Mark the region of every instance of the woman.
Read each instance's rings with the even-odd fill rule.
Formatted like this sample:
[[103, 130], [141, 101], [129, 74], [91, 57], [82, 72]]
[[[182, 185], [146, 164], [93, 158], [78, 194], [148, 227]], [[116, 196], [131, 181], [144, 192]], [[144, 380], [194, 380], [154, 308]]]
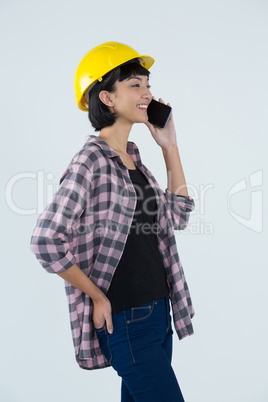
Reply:
[[[82, 369], [96, 369], [112, 366], [122, 378], [121, 401], [164, 401], [184, 401], [183, 396], [171, 365], [173, 329], [171, 324], [170, 305], [171, 300], [175, 329], [180, 339], [193, 334], [191, 318], [195, 315], [183, 269], [177, 252], [174, 229], [183, 230], [187, 226], [190, 212], [194, 209], [194, 201], [188, 194], [176, 140], [176, 134], [172, 114], [165, 128], [160, 129], [148, 122], [147, 107], [153, 97], [149, 88], [149, 69], [154, 62], [153, 58], [141, 55], [131, 47], [117, 42], [106, 42], [89, 51], [80, 62], [75, 75], [76, 102], [80, 110], [89, 112], [89, 119], [99, 136], [89, 135], [82, 149], [75, 154], [60, 181], [60, 185], [52, 200], [39, 217], [31, 239], [31, 249], [47, 272], [56, 273], [64, 279], [69, 305], [70, 317], [76, 360]], [[154, 139], [161, 148], [168, 173], [168, 185], [164, 193], [151, 173], [141, 161], [138, 147], [127, 139], [134, 123], [145, 123]]]

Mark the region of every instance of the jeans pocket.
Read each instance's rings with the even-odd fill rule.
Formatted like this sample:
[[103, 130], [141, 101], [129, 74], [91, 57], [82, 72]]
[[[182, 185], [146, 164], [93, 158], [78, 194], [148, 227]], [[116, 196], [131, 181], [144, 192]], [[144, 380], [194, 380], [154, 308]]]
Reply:
[[99, 328], [94, 328], [96, 332], [100, 332], [105, 330], [105, 325]]
[[134, 307], [130, 309], [130, 317], [127, 321], [128, 324], [135, 322], [146, 320], [148, 318], [149, 318], [153, 311], [154, 305], [156, 303], [152, 302], [150, 303], [145, 304], [147, 305], [143, 305], [136, 307]]
[[109, 335], [105, 324], [104, 326], [98, 329], [96, 327], [95, 329], [99, 343], [101, 349], [108, 363], [111, 364], [112, 358], [113, 357], [111, 351], [110, 346]]

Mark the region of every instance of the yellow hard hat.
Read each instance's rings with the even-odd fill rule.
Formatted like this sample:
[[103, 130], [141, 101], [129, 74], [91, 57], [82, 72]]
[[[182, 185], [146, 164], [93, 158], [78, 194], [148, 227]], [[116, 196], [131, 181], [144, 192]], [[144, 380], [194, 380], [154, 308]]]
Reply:
[[88, 51], [80, 62], [77, 68], [74, 79], [74, 85], [77, 107], [83, 111], [88, 111], [88, 103], [84, 93], [89, 89], [89, 87], [97, 81], [102, 81], [102, 77], [111, 70], [128, 61], [135, 58], [139, 58], [142, 66], [148, 70], [153, 64], [155, 60], [149, 56], [141, 55], [133, 48], [125, 44], [118, 42], [105, 42]]

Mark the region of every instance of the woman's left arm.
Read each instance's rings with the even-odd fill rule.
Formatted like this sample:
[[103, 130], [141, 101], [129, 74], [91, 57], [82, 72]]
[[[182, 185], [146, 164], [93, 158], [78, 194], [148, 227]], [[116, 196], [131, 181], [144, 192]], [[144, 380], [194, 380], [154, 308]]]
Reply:
[[167, 187], [170, 192], [174, 194], [188, 197], [188, 193], [185, 179], [183, 169], [181, 163], [178, 147], [176, 146], [165, 148], [167, 149], [162, 148], [163, 155], [165, 160], [167, 172], [167, 180], [168, 182]]

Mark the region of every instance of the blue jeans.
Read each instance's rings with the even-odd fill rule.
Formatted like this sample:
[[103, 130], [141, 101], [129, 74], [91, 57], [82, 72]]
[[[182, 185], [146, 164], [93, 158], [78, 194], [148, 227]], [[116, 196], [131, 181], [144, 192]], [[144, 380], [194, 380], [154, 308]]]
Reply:
[[113, 333], [109, 334], [105, 325], [101, 328], [95, 329], [99, 340], [100, 346], [107, 360], [117, 372], [122, 379], [121, 392], [121, 402], [185, 402], [174, 372], [171, 365], [172, 351], [172, 339], [173, 331], [171, 325], [170, 305], [168, 295], [164, 298], [140, 305], [112, 316], [114, 329]]

